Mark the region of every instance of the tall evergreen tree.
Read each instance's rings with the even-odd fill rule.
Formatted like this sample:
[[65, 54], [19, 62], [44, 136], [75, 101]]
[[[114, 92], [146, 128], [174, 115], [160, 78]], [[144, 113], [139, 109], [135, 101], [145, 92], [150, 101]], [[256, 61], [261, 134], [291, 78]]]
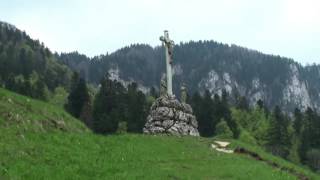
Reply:
[[295, 132], [298, 136], [300, 133], [302, 128], [302, 124], [303, 116], [300, 110], [301, 109], [295, 108], [294, 113], [294, 122], [293, 126], [295, 130]]
[[128, 113], [127, 120], [127, 126], [129, 132], [141, 133], [144, 125], [146, 121], [147, 110], [146, 103], [146, 98], [144, 94], [140, 91], [138, 91], [136, 83], [133, 83], [128, 86], [127, 103], [127, 109]]
[[263, 109], [264, 109], [264, 102], [260, 99], [259, 99], [256, 104], [257, 104], [258, 108]]
[[198, 101], [200, 100], [199, 104], [199, 108], [195, 109], [198, 111], [196, 115], [197, 116], [198, 124], [198, 129], [201, 136], [210, 137], [208, 136], [213, 136], [214, 132], [214, 128], [215, 126], [213, 123], [213, 101], [212, 101], [210, 92], [207, 89], [204, 94], [204, 97], [202, 98], [197, 97], [197, 95], [195, 95], [195, 98], [199, 98], [200, 99], [194, 99], [194, 101]]
[[221, 99], [221, 103], [219, 103], [220, 107], [221, 108], [217, 108], [220, 112], [222, 116], [219, 118], [223, 118], [227, 123], [233, 133], [234, 138], [238, 138], [240, 134], [240, 130], [236, 121], [232, 118], [231, 113], [230, 107], [228, 101], [228, 94], [226, 90], [224, 89], [223, 88]]
[[[122, 109], [118, 106], [121, 104], [119, 97], [119, 95], [123, 95], [122, 94], [121, 92], [117, 92], [119, 88], [117, 83], [112, 81], [107, 76], [101, 80], [101, 85], [100, 89], [95, 98], [93, 112], [93, 128], [95, 132], [103, 134], [112, 133], [116, 132], [118, 128], [118, 123], [122, 120], [119, 113], [119, 109]], [[124, 114], [124, 112], [121, 113]]]
[[71, 91], [68, 97], [68, 101], [65, 107], [68, 112], [74, 116], [74, 117], [79, 118], [82, 110], [85, 104], [89, 102], [90, 99], [88, 91], [85, 80], [81, 78], [79, 80], [77, 77], [76, 72], [73, 79], [73, 86]]
[[299, 149], [300, 156], [302, 161], [306, 164], [307, 158], [307, 153], [309, 150], [316, 149], [320, 149], [320, 118], [318, 114], [312, 109], [309, 106], [306, 111], [302, 122], [301, 139], [301, 145]]
[[285, 158], [287, 157], [289, 153], [290, 143], [290, 139], [288, 129], [289, 121], [287, 117], [282, 113], [280, 107], [276, 106], [274, 110], [272, 120], [271, 118], [270, 126], [268, 130], [268, 138], [267, 147], [273, 154], [278, 155]]

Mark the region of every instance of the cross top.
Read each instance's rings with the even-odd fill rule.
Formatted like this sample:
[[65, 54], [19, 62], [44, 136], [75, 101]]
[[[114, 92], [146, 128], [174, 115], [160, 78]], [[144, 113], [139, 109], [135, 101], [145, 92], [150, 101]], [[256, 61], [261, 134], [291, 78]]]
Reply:
[[174, 41], [172, 40], [170, 40], [168, 31], [166, 29], [164, 32], [164, 36], [162, 36], [160, 37], [160, 41], [164, 42], [166, 45], [174, 45]]
[[173, 49], [174, 45], [174, 41], [169, 38], [169, 35], [168, 30], [165, 30], [164, 32], [164, 36], [161, 36], [160, 38], [160, 42], [161, 40], [168, 49], [168, 52], [170, 56], [170, 60], [169, 62], [171, 65], [172, 61]]

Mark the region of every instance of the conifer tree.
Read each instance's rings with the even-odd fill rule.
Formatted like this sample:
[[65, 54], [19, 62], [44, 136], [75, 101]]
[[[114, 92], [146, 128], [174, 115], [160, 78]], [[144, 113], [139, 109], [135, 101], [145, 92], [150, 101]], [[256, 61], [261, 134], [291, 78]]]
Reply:
[[81, 78], [79, 80], [77, 74], [75, 73], [73, 80], [72, 88], [70, 93], [68, 97], [68, 101], [65, 107], [68, 112], [74, 116], [74, 117], [79, 118], [82, 110], [84, 106], [90, 99], [89, 100], [89, 95], [85, 80]]
[[93, 112], [93, 128], [95, 132], [103, 134], [112, 133], [116, 132], [118, 128], [118, 123], [123, 120], [119, 116], [119, 108], [117, 103], [121, 103], [117, 101], [117, 94], [121, 94], [117, 91], [117, 87], [116, 83], [110, 80], [107, 75], [106, 77], [102, 79], [100, 85], [101, 85], [100, 89], [95, 98]]
[[220, 112], [222, 116], [219, 118], [223, 118], [227, 123], [233, 133], [234, 138], [238, 138], [240, 134], [240, 130], [236, 121], [232, 118], [231, 113], [230, 107], [228, 101], [228, 94], [226, 90], [224, 89], [223, 88], [221, 99], [221, 103], [218, 103], [220, 107], [218, 108], [217, 108]]
[[287, 117], [282, 113], [280, 107], [276, 106], [274, 110], [273, 114], [268, 131], [268, 138], [267, 147], [273, 154], [278, 155], [285, 158], [287, 157], [289, 153], [290, 143], [290, 139], [288, 129], [289, 121]]
[[313, 149], [320, 149], [320, 119], [318, 115], [314, 110], [309, 107], [308, 107], [306, 111], [302, 122], [301, 139], [301, 145], [299, 149], [300, 156], [302, 161], [307, 164], [307, 152]]
[[260, 99], [259, 99], [256, 104], [257, 104], [257, 107], [261, 109], [264, 109], [264, 102]]
[[213, 103], [210, 92], [207, 89], [204, 94], [203, 100], [202, 98], [201, 98], [199, 106], [199, 111], [197, 115], [199, 133], [203, 136], [207, 137], [215, 135], [214, 134], [214, 126], [215, 128], [213, 113]]
[[133, 83], [128, 86], [127, 101], [127, 107], [128, 115], [127, 120], [128, 132], [132, 132], [141, 133], [146, 120], [147, 111], [146, 102], [146, 98], [144, 94], [140, 91], [138, 91], [136, 83]]
[[295, 108], [294, 113], [294, 122], [293, 126], [295, 130], [295, 132], [298, 136], [299, 135], [301, 131], [302, 125], [303, 116], [300, 110], [301, 109]]

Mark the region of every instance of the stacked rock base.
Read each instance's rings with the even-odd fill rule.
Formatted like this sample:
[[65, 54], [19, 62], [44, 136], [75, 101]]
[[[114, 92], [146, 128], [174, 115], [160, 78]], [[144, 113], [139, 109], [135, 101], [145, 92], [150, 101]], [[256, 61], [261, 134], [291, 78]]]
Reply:
[[184, 135], [199, 136], [198, 128], [198, 124], [196, 118], [193, 114], [191, 106], [185, 103], [181, 103], [174, 97], [165, 96], [161, 96], [155, 101], [151, 107], [149, 116], [147, 117], [147, 121], [143, 130], [144, 133], [149, 134], [163, 134], [180, 135]]

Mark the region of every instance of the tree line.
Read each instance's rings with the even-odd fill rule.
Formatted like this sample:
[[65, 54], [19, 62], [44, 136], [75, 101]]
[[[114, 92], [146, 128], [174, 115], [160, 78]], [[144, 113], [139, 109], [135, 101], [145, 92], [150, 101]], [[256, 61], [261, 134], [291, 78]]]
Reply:
[[134, 133], [141, 133], [146, 120], [148, 109], [154, 99], [152, 96], [148, 97], [142, 92], [138, 90], [138, 87], [136, 83], [132, 83], [125, 87], [119, 82], [109, 79], [108, 75], [101, 79], [99, 90], [94, 96], [90, 96], [88, 90], [86, 83], [83, 78], [80, 78], [78, 73], [74, 73], [72, 80], [71, 91], [68, 97], [67, 103], [65, 106], [66, 110], [71, 113], [75, 117], [80, 119], [85, 123], [95, 132], [101, 134], [106, 134], [115, 133], [118, 131], [124, 131]]
[[220, 96], [216, 94], [212, 96], [207, 90], [202, 96], [197, 93], [190, 97], [189, 102], [192, 106], [199, 124], [199, 131], [201, 136], [209, 137], [216, 136], [224, 138], [234, 138], [246, 142], [258, 145], [264, 148], [273, 154], [296, 163], [307, 165], [316, 171], [320, 171], [320, 115], [313, 109], [309, 107], [304, 111], [302, 111], [296, 107], [292, 115], [283, 111], [280, 106], [276, 106], [270, 111], [262, 100], [258, 100], [255, 106], [249, 106], [246, 97], [240, 96], [233, 98], [224, 90]]

